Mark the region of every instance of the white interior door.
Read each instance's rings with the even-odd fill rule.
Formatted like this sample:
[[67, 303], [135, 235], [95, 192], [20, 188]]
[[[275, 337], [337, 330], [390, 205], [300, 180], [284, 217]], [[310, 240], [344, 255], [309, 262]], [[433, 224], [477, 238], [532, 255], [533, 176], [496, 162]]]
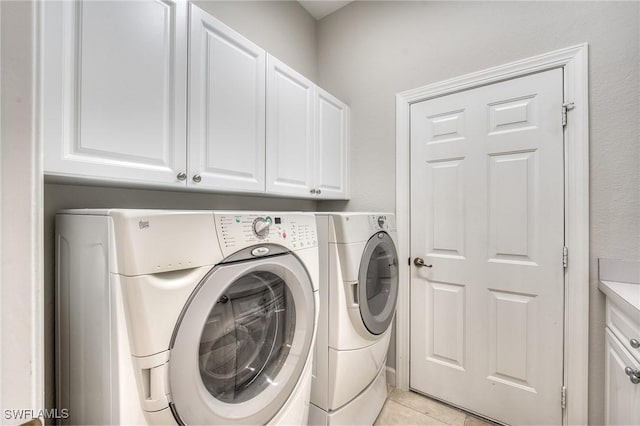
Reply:
[[564, 227], [563, 133], [562, 126], [563, 74], [561, 68], [416, 103], [411, 108], [411, 253], [414, 258], [422, 258], [426, 266], [413, 266], [411, 276], [411, 347], [410, 386], [414, 389], [508, 424], [562, 424], [564, 271], [563, 264]]

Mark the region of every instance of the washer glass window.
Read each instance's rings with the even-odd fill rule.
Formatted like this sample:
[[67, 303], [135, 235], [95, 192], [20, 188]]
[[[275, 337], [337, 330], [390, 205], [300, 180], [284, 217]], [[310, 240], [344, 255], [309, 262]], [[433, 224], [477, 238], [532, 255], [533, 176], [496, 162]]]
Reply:
[[359, 299], [361, 316], [366, 327], [372, 334], [381, 334], [385, 332], [393, 319], [397, 297], [398, 283], [398, 273], [397, 254], [394, 243], [388, 234], [384, 232], [379, 232], [370, 239], [365, 247], [359, 273]]
[[268, 423], [284, 405], [298, 382], [309, 357], [315, 323], [315, 301], [312, 282], [305, 268], [293, 254], [284, 254], [257, 259], [235, 261], [217, 266], [201, 281], [183, 310], [172, 339], [169, 372], [169, 386], [171, 390], [172, 412], [180, 424], [222, 424], [231, 425]]
[[283, 280], [273, 273], [265, 271], [256, 271], [243, 276], [228, 287], [210, 312], [201, 335], [199, 351], [199, 367], [202, 380], [210, 394], [221, 401], [228, 403], [241, 403], [253, 398], [271, 384], [281, 369], [288, 356], [294, 335], [296, 319], [295, 308], [291, 294]]

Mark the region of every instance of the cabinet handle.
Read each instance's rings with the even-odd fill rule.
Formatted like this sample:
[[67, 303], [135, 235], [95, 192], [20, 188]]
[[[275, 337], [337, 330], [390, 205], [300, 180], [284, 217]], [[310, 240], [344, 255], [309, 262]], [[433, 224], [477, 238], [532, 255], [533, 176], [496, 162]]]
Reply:
[[202, 179], [200, 175], [199, 174], [195, 174], [197, 175], [194, 175], [192, 179], [193, 179], [193, 181], [197, 183], [201, 182]]
[[177, 174], [177, 178], [179, 181], [183, 181], [186, 180], [187, 176], [185, 172], [181, 172]]
[[626, 367], [624, 371], [625, 371], [625, 374], [629, 376], [631, 383], [635, 384], [639, 384], [640, 382], [640, 370], [634, 370], [634, 369], [630, 367]]
[[321, 189], [317, 189], [316, 192], [317, 194], [321, 194]]
[[310, 193], [313, 194], [317, 193], [316, 192], [316, 189], [310, 189]]
[[631, 339], [630, 342], [631, 347], [636, 349], [640, 348], [640, 341], [639, 341], [636, 339]]

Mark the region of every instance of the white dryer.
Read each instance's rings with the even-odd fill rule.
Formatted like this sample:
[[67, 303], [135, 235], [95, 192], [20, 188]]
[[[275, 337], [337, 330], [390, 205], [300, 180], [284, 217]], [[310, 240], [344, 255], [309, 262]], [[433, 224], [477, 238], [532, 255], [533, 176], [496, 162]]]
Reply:
[[143, 210], [69, 210], [56, 215], [57, 280], [57, 406], [69, 409], [69, 424], [307, 424], [311, 381], [311, 362], [318, 308], [318, 253], [314, 214]]
[[385, 362], [390, 338], [390, 327], [395, 314], [398, 289], [398, 262], [396, 248], [395, 215], [387, 213], [316, 213], [318, 230], [320, 263], [320, 312], [318, 334], [316, 345], [310, 412], [310, 423], [318, 425], [334, 425], [372, 424], [381, 410], [387, 395]]

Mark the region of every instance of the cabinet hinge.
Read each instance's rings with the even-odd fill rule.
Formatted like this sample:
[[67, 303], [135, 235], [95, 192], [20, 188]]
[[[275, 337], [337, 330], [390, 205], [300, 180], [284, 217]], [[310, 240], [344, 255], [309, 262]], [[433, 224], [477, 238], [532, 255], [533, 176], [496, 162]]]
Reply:
[[562, 258], [563, 264], [563, 268], [567, 268], [568, 266], [568, 247], [564, 246], [563, 249]]
[[561, 405], [562, 409], [565, 409], [566, 407], [566, 388], [567, 387], [563, 386], [561, 388]]
[[575, 104], [572, 102], [567, 102], [562, 105], [562, 125], [563, 127], [567, 125], [567, 121], [568, 111], [569, 111], [575, 108]]

